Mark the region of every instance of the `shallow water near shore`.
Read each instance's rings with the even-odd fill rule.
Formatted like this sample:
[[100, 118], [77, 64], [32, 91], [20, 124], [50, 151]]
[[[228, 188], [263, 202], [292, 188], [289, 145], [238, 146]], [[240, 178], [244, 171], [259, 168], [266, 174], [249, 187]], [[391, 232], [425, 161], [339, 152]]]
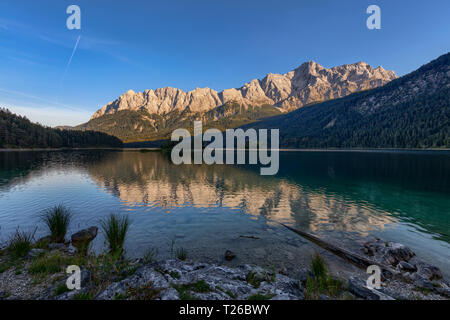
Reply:
[[[0, 152], [0, 240], [4, 241], [19, 227], [24, 230], [37, 229], [36, 238], [47, 234], [38, 214], [47, 208], [62, 203], [72, 209], [74, 217], [70, 232], [94, 225], [99, 225], [99, 220], [112, 212], [130, 215], [132, 223], [125, 248], [129, 256], [143, 256], [150, 248], [157, 249], [159, 258], [169, 258], [177, 248], [184, 247], [192, 260], [235, 265], [247, 263], [270, 267], [284, 267], [291, 273], [308, 264], [310, 255], [318, 249], [339, 272], [357, 272], [337, 258], [283, 227], [278, 222], [315, 234], [329, 241], [355, 250], [367, 237], [376, 236], [385, 241], [397, 241], [409, 246], [423, 259], [441, 268], [445, 275], [450, 276], [450, 151], [442, 151], [306, 152], [308, 151], [280, 152], [280, 172], [275, 176], [259, 176], [259, 166], [193, 165], [174, 166], [168, 157], [158, 152], [103, 150], [79, 150], [71, 151]], [[230, 263], [223, 260], [224, 251], [229, 249], [236, 253], [238, 257]], [[98, 252], [104, 249], [102, 234], [94, 240], [93, 249]]]

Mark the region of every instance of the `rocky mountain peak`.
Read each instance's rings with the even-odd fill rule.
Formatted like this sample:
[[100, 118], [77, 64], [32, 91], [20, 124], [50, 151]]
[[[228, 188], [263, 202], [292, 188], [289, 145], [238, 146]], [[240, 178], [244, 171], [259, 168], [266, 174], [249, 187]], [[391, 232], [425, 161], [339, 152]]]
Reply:
[[386, 70], [381, 67], [375, 69], [366, 63], [362, 62], [340, 66], [328, 69], [313, 61], [309, 61], [302, 64], [296, 69], [285, 74], [276, 74], [270, 73], [261, 80], [254, 79], [239, 88], [224, 89], [221, 93], [209, 88], [199, 88], [186, 92], [180, 89], [170, 87], [147, 90], [137, 93], [132, 90], [127, 91], [116, 100], [104, 106], [93, 115], [91, 120], [107, 114], [112, 114], [122, 110], [145, 110], [151, 114], [164, 115], [173, 111], [206, 112], [229, 102], [235, 102], [245, 107], [254, 106], [272, 105], [284, 112], [299, 108], [309, 104], [345, 96], [354, 92], [373, 88], [383, 85], [392, 80], [397, 78], [395, 72]]

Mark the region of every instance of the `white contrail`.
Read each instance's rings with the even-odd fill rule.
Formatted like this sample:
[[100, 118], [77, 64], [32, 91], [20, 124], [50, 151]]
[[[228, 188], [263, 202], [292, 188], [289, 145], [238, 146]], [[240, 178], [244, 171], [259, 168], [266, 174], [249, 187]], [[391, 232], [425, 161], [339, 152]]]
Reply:
[[63, 75], [61, 81], [61, 87], [67, 72], [69, 68], [73, 58], [78, 46], [81, 36], [82, 35], [79, 35], [76, 42], [71, 55], [69, 60], [67, 64]]

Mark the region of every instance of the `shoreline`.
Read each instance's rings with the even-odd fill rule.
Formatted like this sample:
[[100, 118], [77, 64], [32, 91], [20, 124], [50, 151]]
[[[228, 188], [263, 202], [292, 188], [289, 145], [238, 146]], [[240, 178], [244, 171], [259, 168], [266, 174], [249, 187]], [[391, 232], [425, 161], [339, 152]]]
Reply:
[[[169, 258], [158, 259], [157, 255], [147, 254], [142, 257], [131, 259], [106, 253], [94, 254], [92, 252], [84, 253], [76, 248], [75, 236], [88, 233], [91, 228], [77, 231], [70, 239], [60, 243], [52, 243], [49, 236], [37, 240], [27, 254], [20, 258], [14, 258], [8, 248], [0, 249], [0, 300], [213, 300], [411, 300], [448, 300], [450, 296], [450, 282], [445, 279], [439, 269], [425, 262], [418, 257], [407, 247], [399, 243], [385, 242], [375, 238], [365, 243], [361, 249], [361, 253], [380, 266], [388, 264], [389, 268], [382, 267], [381, 286], [377, 289], [368, 286], [366, 282], [368, 276], [363, 272], [345, 276], [336, 274], [336, 270], [332, 270], [322, 255], [316, 252], [311, 258], [310, 267], [300, 268], [297, 276], [289, 275], [284, 270], [245, 263], [234, 266], [225, 263], [234, 259], [235, 255], [230, 251], [225, 252], [225, 260], [220, 263], [210, 263], [189, 259], [176, 253]], [[65, 273], [67, 265], [77, 265], [81, 271], [81, 290], [69, 290], [66, 284], [70, 276]], [[324, 274], [318, 274], [314, 266], [317, 262], [323, 266]], [[89, 238], [88, 243], [96, 237], [96, 233]]]

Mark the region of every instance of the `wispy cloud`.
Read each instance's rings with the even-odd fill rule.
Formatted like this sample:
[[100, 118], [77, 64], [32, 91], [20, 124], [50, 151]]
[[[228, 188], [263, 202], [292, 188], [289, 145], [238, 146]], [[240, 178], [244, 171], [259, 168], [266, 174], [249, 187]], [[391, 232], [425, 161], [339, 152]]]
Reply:
[[88, 121], [90, 117], [90, 112], [84, 111], [69, 111], [54, 107], [42, 107], [38, 108], [23, 106], [7, 104], [2, 104], [2, 106], [7, 108], [13, 112], [20, 115], [24, 115], [33, 122], [37, 122], [41, 124], [53, 127], [65, 125], [74, 126]]
[[37, 65], [42, 63], [40, 62], [42, 62], [40, 58], [34, 55], [32, 55], [27, 52], [4, 46], [0, 45], [0, 54], [3, 58], [13, 60], [22, 63]]
[[1, 18], [0, 16], [0, 29], [12, 31], [16, 30], [18, 31], [27, 29], [26, 25], [23, 24], [9, 19]]
[[28, 59], [16, 57], [7, 57], [7, 58], [16, 62], [19, 62], [21, 64], [36, 65], [39, 64], [35, 61]]
[[86, 112], [86, 110], [81, 108], [75, 107], [55, 101], [24, 92], [20, 91], [6, 89], [4, 88], [0, 88], [0, 92], [2, 92], [13, 96], [20, 96], [47, 104], [48, 105], [58, 106], [58, 107], [71, 110], [74, 111], [82, 112]]
[[[31, 26], [4, 18], [0, 18], [0, 28], [9, 33], [21, 34], [22, 36], [32, 37], [57, 46], [72, 49], [73, 47], [73, 37], [68, 38], [67, 33], [60, 32], [58, 33], [37, 29], [36, 26]], [[130, 64], [134, 64], [131, 60], [116, 53], [116, 49], [122, 45], [122, 43], [118, 41], [110, 39], [83, 35], [83, 41], [80, 41], [79, 45], [79, 49], [98, 53], [107, 55], [122, 62]]]
[[[0, 106], [10, 109], [13, 112], [25, 116], [34, 122], [38, 122], [44, 125], [50, 126], [69, 125], [77, 125], [88, 121], [92, 112], [84, 109], [53, 101], [48, 99], [24, 92], [11, 90], [0, 88], [0, 93], [4, 93], [0, 97]], [[18, 97], [22, 97], [27, 99], [18, 99]]]

